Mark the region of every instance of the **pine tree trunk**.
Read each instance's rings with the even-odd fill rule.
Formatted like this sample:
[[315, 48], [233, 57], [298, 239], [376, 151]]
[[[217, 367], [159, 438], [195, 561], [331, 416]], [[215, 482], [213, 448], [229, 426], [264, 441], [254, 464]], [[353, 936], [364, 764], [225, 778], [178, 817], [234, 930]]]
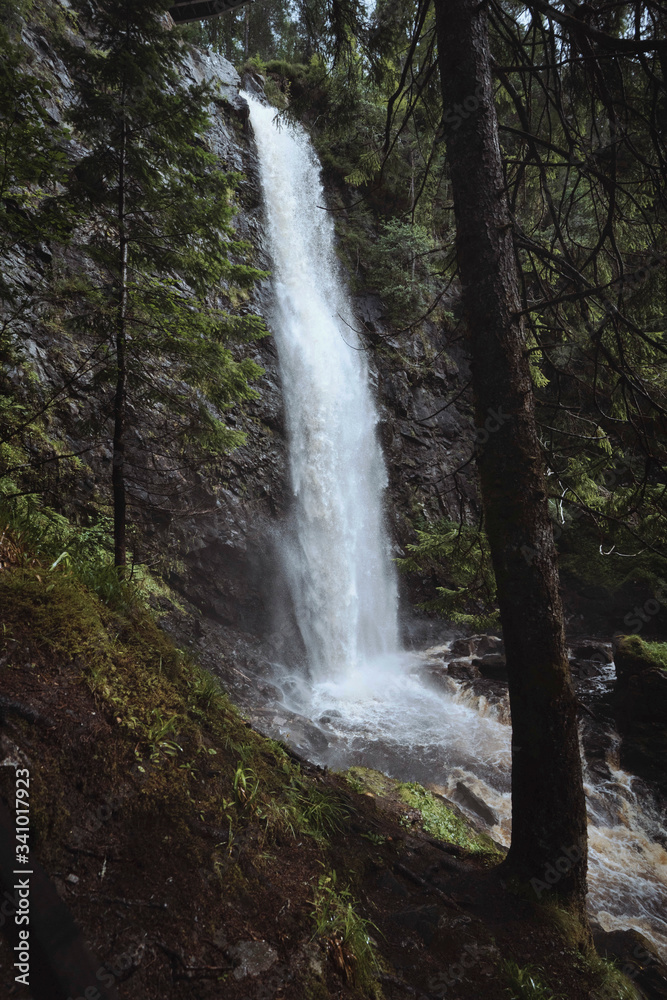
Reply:
[[587, 849], [586, 815], [578, 737], [577, 708], [567, 661], [555, 547], [549, 515], [523, 326], [519, 316], [519, 286], [492, 93], [486, 11], [480, 0], [435, 0], [445, 133], [455, 208], [458, 258], [472, 348], [475, 407], [480, 443], [478, 465], [485, 521], [496, 579], [506, 652], [512, 722], [512, 842], [506, 866], [533, 886], [539, 899], [552, 887], [563, 903], [583, 914], [586, 889]]
[[126, 352], [128, 253], [125, 213], [125, 168], [127, 133], [126, 124], [124, 120], [121, 127], [118, 208], [119, 254], [119, 292], [116, 333], [116, 383], [114, 401], [114, 421], [112, 483], [114, 514], [114, 564], [122, 571], [126, 564], [126, 496], [124, 470], [125, 452], [126, 385], [127, 379]]

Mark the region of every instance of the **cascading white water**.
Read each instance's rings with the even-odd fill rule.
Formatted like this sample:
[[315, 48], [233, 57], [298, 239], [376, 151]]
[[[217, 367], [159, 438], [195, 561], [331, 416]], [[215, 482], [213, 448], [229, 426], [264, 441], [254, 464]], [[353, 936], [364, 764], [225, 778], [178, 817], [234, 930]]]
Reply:
[[[316, 720], [325, 715], [329, 749], [310, 756], [338, 767], [360, 762], [404, 779], [437, 784], [449, 796], [460, 779], [496, 811], [497, 821], [489, 832], [506, 845], [510, 836], [510, 728], [452, 681], [448, 692], [431, 687], [420, 670], [419, 657], [399, 652], [397, 632], [397, 588], [383, 524], [382, 499], [386, 476], [375, 430], [377, 421], [365, 359], [356, 337], [350, 307], [336, 267], [332, 222], [325, 209], [318, 162], [303, 130], [275, 124], [275, 112], [245, 93], [257, 142], [273, 271], [275, 305], [271, 323], [278, 347], [289, 438], [291, 478], [296, 499], [296, 530], [285, 551], [286, 571], [311, 670], [310, 682], [284, 668], [273, 678], [283, 686], [285, 707]], [[589, 908], [605, 928], [634, 927], [648, 934], [659, 947], [667, 949], [667, 927], [662, 900], [667, 889], [667, 852], [656, 842], [661, 820], [634, 792], [631, 776], [612, 768], [607, 781], [587, 780], [590, 848]]]
[[397, 649], [397, 586], [383, 522], [383, 494], [387, 478], [376, 434], [377, 415], [371, 393], [365, 355], [356, 337], [351, 309], [336, 266], [333, 223], [324, 206], [318, 163], [304, 132], [274, 124], [275, 111], [245, 93], [258, 146], [262, 184], [265, 198], [275, 297], [272, 325], [278, 346], [289, 442], [291, 479], [295, 497], [296, 531], [286, 547], [285, 562], [297, 619], [314, 677], [339, 674]]

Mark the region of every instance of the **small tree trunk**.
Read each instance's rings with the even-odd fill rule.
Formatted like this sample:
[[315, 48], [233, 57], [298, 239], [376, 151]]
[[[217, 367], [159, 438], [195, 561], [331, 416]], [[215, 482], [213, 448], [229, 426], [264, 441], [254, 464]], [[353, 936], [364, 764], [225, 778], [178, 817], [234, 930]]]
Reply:
[[127, 379], [126, 350], [128, 251], [125, 217], [125, 165], [127, 136], [126, 125], [124, 119], [121, 128], [118, 207], [119, 245], [119, 294], [116, 331], [116, 383], [114, 401], [114, 421], [112, 483], [114, 512], [114, 564], [122, 571], [126, 564], [126, 495], [124, 474], [125, 448], [126, 386]]
[[485, 521], [496, 579], [506, 652], [512, 722], [512, 842], [506, 866], [523, 879], [531, 882], [539, 899], [552, 885], [562, 902], [584, 914], [587, 860], [586, 815], [578, 738], [577, 709], [566, 654], [555, 547], [549, 515], [535, 415], [533, 394], [520, 313], [519, 286], [492, 93], [486, 11], [480, 0], [435, 0], [445, 127], [456, 217], [458, 259], [472, 344], [474, 397], [480, 444], [478, 465]]

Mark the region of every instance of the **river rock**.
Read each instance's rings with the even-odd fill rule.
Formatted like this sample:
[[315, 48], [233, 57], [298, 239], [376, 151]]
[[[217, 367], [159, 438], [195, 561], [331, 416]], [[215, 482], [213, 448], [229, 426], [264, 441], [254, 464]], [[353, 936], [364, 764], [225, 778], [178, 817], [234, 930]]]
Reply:
[[588, 661], [593, 661], [602, 664], [608, 664], [612, 662], [612, 649], [611, 644], [590, 641], [583, 641], [571, 649], [571, 658], [575, 660]]
[[323, 714], [318, 721], [322, 722], [329, 722], [334, 719], [341, 719], [342, 715], [340, 711], [334, 708], [323, 711], [325, 712]]
[[450, 653], [453, 657], [467, 657], [472, 655], [476, 650], [476, 643], [473, 637], [467, 638], [460, 638], [454, 641], [451, 646]]
[[478, 667], [473, 664], [468, 658], [458, 658], [450, 661], [447, 668], [448, 675], [458, 680], [474, 680], [480, 676]]
[[630, 678], [655, 669], [660, 669], [660, 664], [651, 654], [649, 649], [639, 636], [633, 635], [628, 636], [621, 635], [614, 637], [613, 651], [617, 677], [620, 685], [626, 685]]
[[614, 643], [614, 658], [617, 678], [614, 694], [616, 720], [622, 736], [621, 755], [621, 765], [656, 784], [663, 794], [667, 795], [667, 741], [665, 737], [665, 720], [667, 716], [667, 670], [651, 648], [637, 636], [618, 636]]
[[619, 636], [615, 641], [614, 647], [617, 682], [616, 688], [627, 723], [635, 721], [663, 723], [667, 715], [667, 670], [660, 660], [653, 656], [649, 647], [637, 636]]
[[570, 661], [570, 668], [573, 679], [580, 680], [585, 680], [589, 678], [603, 676], [606, 672], [607, 663], [598, 660], [586, 659], [578, 659], [572, 658]]
[[504, 653], [504, 645], [503, 641], [500, 637], [490, 634], [481, 634], [470, 637], [455, 640], [451, 645], [450, 654], [454, 658], [471, 656], [475, 655], [481, 657], [490, 653]]
[[473, 666], [477, 668], [482, 676], [496, 680], [505, 680], [507, 676], [506, 663], [505, 657], [500, 653], [488, 653], [479, 658], [474, 658], [472, 662]]
[[494, 810], [490, 807], [474, 792], [466, 786], [464, 782], [458, 781], [455, 789], [451, 797], [479, 817], [490, 827], [495, 826], [498, 822], [498, 816]]
[[594, 941], [597, 951], [602, 957], [614, 960], [633, 983], [640, 988], [644, 996], [649, 997], [653, 1000], [667, 1000], [667, 969], [653, 944], [643, 935], [637, 931], [628, 929], [609, 932], [601, 930], [594, 932]]
[[438, 666], [429, 666], [422, 674], [422, 678], [427, 682], [450, 695], [456, 693], [456, 686], [452, 678], [448, 673], [448, 668], [441, 664]]
[[474, 637], [477, 641], [476, 652], [478, 656], [482, 656], [493, 653], [504, 654], [504, 641], [499, 637], [492, 634], [486, 634], [480, 636]]

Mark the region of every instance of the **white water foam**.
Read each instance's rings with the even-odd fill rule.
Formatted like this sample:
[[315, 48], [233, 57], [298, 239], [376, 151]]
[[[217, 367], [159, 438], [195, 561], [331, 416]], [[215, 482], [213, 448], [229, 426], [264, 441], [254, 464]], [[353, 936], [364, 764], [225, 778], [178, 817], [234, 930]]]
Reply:
[[285, 551], [285, 564], [299, 626], [314, 677], [353, 673], [361, 664], [398, 648], [396, 579], [383, 519], [383, 498], [387, 477], [376, 433], [377, 415], [371, 394], [365, 354], [358, 343], [349, 302], [336, 267], [333, 222], [324, 207], [319, 165], [304, 131], [275, 125], [275, 111], [245, 93], [258, 146], [267, 217], [267, 231], [273, 264], [275, 310], [270, 322], [278, 345], [289, 441], [290, 472], [295, 499], [296, 530]]

